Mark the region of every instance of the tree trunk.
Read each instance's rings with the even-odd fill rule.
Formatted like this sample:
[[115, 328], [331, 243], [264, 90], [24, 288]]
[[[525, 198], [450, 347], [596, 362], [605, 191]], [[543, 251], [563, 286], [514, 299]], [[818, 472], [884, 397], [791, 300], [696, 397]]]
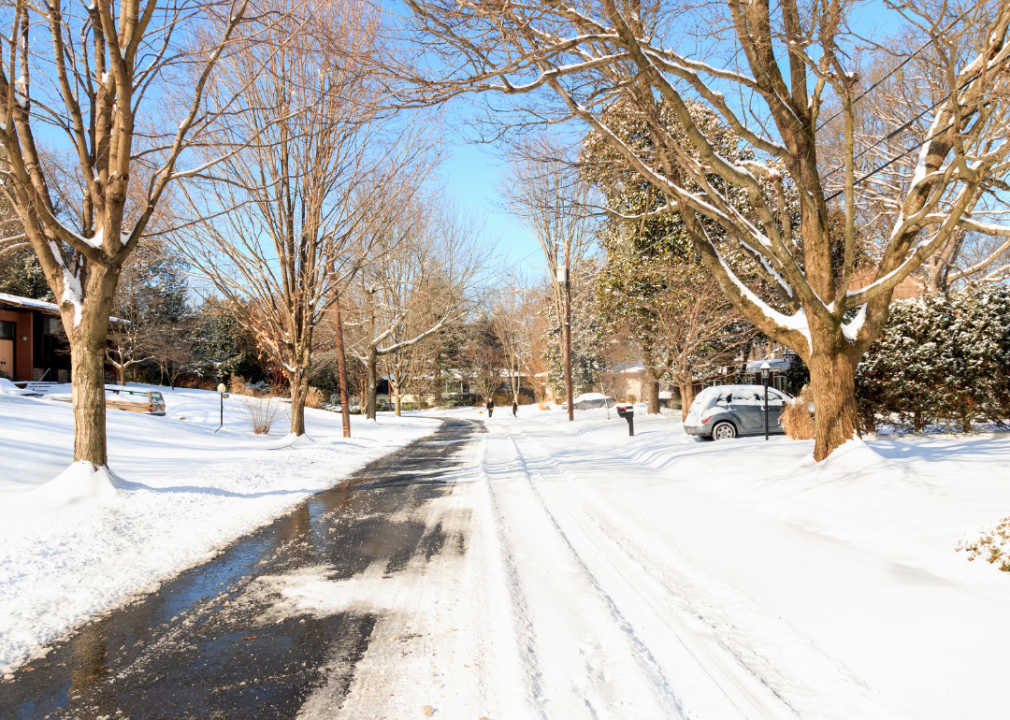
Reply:
[[117, 367], [118, 384], [121, 386], [125, 386], [126, 382], [125, 378], [126, 368], [125, 363], [120, 363]]
[[858, 420], [854, 386], [854, 370], [845, 348], [840, 345], [847, 341], [838, 334], [825, 330], [824, 337], [819, 337], [812, 326], [811, 330], [813, 347], [808, 365], [810, 373], [810, 386], [813, 393], [815, 406], [815, 436], [814, 459], [818, 462], [828, 457], [834, 450], [844, 443], [855, 438], [857, 434]]
[[686, 420], [690, 407], [693, 402], [693, 383], [689, 381], [685, 383], [678, 383], [680, 394], [682, 416], [682, 420]]
[[297, 436], [305, 435], [305, 404], [308, 390], [307, 385], [307, 376], [302, 369], [298, 369], [288, 375], [291, 399], [290, 423], [290, 433]]
[[401, 395], [399, 381], [395, 383], [390, 383], [390, 387], [395, 399], [395, 417], [401, 417]]
[[659, 388], [660, 386], [658, 378], [654, 378], [650, 377], [647, 382], [648, 394], [647, 414], [660, 414], [659, 393]]
[[369, 349], [366, 365], [367, 376], [366, 377], [366, 391], [367, 395], [366, 406], [366, 418], [372, 420], [376, 420], [376, 375], [377, 353], [374, 346]]
[[71, 348], [72, 378], [72, 399], [74, 419], [74, 461], [86, 461], [97, 467], [108, 466], [107, 448], [104, 364], [106, 356], [110, 314], [118, 276], [113, 271], [101, 276], [94, 270], [85, 281], [87, 302], [82, 306], [79, 324], [75, 325], [75, 310], [64, 305], [61, 312]]

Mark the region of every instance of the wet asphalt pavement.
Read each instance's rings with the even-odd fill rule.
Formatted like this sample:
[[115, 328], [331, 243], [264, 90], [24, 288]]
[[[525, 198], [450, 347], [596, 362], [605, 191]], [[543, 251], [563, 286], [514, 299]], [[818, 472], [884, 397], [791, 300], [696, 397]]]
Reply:
[[354, 577], [377, 561], [386, 560], [385, 573], [394, 574], [419, 554], [429, 558], [451, 544], [465, 551], [466, 537], [446, 537], [440, 526], [425, 534], [425, 524], [392, 518], [452, 489], [444, 474], [461, 464], [459, 452], [485, 425], [475, 421], [448, 419], [437, 432], [366, 466], [337, 487], [309, 498], [286, 515], [228, 546], [214, 559], [165, 582], [157, 592], [94, 620], [51, 649], [47, 656], [18, 670], [14, 681], [0, 682], [0, 720], [47, 718], [211, 718], [217, 719], [294, 718], [310, 693], [325, 682], [335, 682], [324, 670], [337, 666], [347, 669], [338, 681], [347, 693], [356, 663], [368, 647], [377, 615], [348, 612], [322, 618], [295, 617], [264, 625], [256, 603], [234, 602], [256, 578], [318, 565], [332, 565], [332, 580]]

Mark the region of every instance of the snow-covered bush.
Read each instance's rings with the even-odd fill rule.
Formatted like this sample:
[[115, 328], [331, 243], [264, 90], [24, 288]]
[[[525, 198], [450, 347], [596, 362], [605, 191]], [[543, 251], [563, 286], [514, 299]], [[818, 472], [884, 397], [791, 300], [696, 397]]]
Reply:
[[972, 533], [961, 540], [955, 550], [967, 552], [969, 561], [979, 558], [996, 565], [1003, 571], [1010, 572], [1010, 518], [1006, 518], [993, 525], [983, 529], [977, 533]]
[[867, 429], [873, 431], [879, 419], [920, 432], [930, 426], [940, 425], [967, 432], [978, 422], [1006, 423], [1010, 414], [1010, 290], [1002, 286], [986, 286], [953, 293], [944, 293], [893, 302], [889, 319], [880, 336], [865, 355], [856, 372], [856, 395]]

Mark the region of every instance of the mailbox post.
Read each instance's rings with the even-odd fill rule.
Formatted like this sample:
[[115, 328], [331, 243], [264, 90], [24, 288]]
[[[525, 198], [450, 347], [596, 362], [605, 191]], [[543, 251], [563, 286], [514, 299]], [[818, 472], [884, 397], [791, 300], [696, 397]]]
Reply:
[[634, 412], [634, 406], [629, 403], [620, 403], [615, 406], [619, 417], [623, 418], [628, 422], [629, 436], [634, 436], [634, 426], [633, 422]]

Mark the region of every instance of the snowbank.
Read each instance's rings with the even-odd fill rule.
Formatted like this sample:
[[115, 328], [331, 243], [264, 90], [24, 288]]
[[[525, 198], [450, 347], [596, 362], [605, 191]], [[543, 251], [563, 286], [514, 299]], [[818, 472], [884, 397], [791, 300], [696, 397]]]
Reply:
[[[397, 419], [383, 412], [376, 424], [352, 417], [352, 439], [343, 439], [340, 414], [308, 409], [306, 419], [309, 436], [287, 438], [288, 420], [282, 417], [268, 436], [254, 436], [239, 398], [225, 400], [224, 428], [217, 432], [220, 410], [218, 393], [157, 387], [167, 400], [166, 417], [116, 411], [108, 412], [109, 471], [72, 461], [73, 433], [72, 408], [67, 402], [0, 394], [0, 609], [0, 672], [6, 672], [70, 628], [187, 567], [205, 561], [225, 544], [279, 515], [310, 494], [330, 487], [359, 467], [436, 429], [438, 421], [417, 417]], [[60, 386], [53, 394], [69, 394], [70, 386]]]
[[96, 466], [89, 462], [79, 461], [73, 463], [57, 477], [22, 494], [11, 497], [12, 505], [24, 507], [54, 507], [85, 503], [98, 503], [111, 500], [117, 496], [117, 489], [123, 484], [107, 468]]

